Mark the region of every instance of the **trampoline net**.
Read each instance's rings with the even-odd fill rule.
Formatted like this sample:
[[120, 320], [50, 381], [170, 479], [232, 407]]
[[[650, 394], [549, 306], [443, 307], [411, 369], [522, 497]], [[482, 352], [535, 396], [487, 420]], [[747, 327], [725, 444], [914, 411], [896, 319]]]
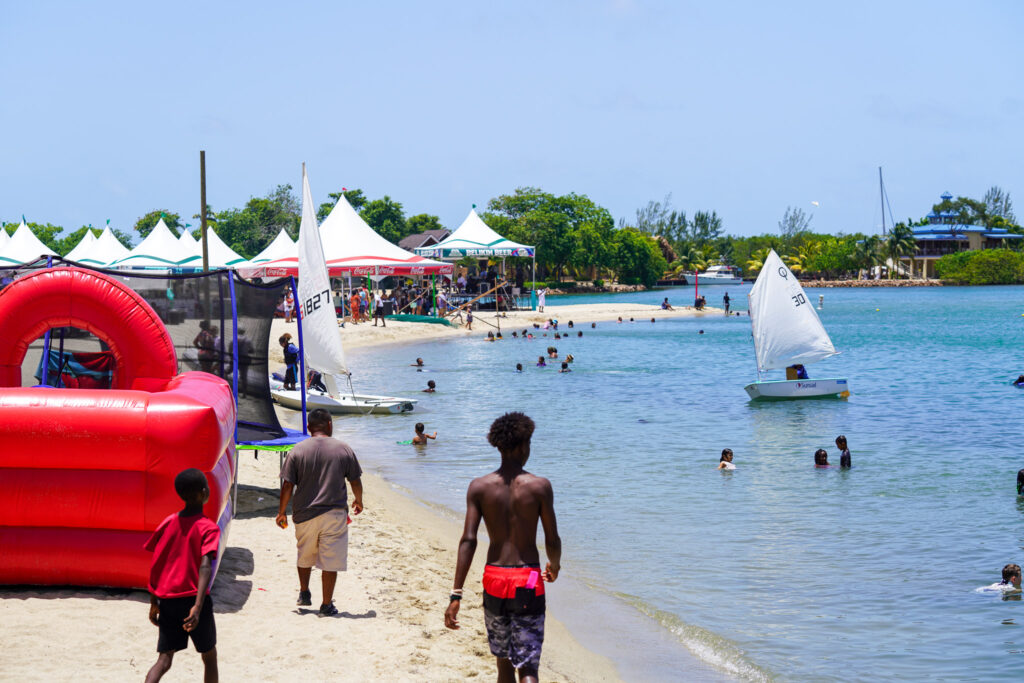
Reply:
[[[253, 284], [240, 279], [231, 271], [190, 274], [157, 274], [94, 269], [122, 282], [147, 301], [164, 323], [175, 346], [179, 372], [202, 370], [222, 377], [237, 391], [238, 441], [260, 441], [285, 436], [274, 410], [269, 384], [268, 351], [271, 324], [277, 304], [291, 280], [281, 280], [271, 284]], [[31, 344], [22, 366], [23, 386], [37, 384], [34, 376], [43, 356], [43, 338]], [[45, 259], [35, 263], [9, 268], [0, 268], [0, 289], [20, 276], [48, 267]], [[51, 356], [54, 352], [60, 330], [51, 330]], [[54, 258], [51, 265], [58, 267], [73, 264]], [[89, 348], [73, 348], [68, 350], [101, 351], [100, 344]], [[233, 280], [237, 317], [231, 310]], [[233, 352], [236, 335], [238, 352], [237, 371]]]

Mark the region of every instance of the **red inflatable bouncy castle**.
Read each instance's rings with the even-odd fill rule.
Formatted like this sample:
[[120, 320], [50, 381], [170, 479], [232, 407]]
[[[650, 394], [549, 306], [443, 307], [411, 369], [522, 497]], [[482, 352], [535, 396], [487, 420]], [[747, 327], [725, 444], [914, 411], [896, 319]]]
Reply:
[[[177, 375], [177, 357], [169, 334], [151, 307], [133, 291], [111, 277], [79, 268], [52, 268], [23, 277], [0, 292], [0, 584], [68, 584], [146, 588], [151, 556], [141, 546], [163, 518], [183, 506], [173, 487], [174, 476], [192, 466], [206, 473], [212, 495], [203, 512], [222, 527], [222, 552], [232, 514], [231, 496], [236, 464], [234, 439], [235, 407], [228, 383], [202, 371]], [[112, 389], [21, 388], [21, 366], [30, 343], [54, 327], [76, 327], [90, 332], [107, 344], [115, 360]]]

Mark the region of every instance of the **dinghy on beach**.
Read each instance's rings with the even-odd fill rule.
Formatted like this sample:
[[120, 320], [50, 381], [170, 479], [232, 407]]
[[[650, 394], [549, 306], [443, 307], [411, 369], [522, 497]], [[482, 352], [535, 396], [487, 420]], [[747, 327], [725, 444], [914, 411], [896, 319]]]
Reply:
[[[355, 394], [338, 330], [337, 318], [332, 301], [330, 282], [307, 176], [303, 164], [303, 191], [302, 215], [298, 244], [298, 299], [301, 351], [307, 364], [321, 372], [327, 391], [306, 391], [303, 406], [303, 392], [299, 390], [284, 390], [283, 385], [271, 386], [271, 394], [278, 404], [295, 410], [323, 408], [333, 413], [372, 414], [387, 414], [408, 412], [414, 409], [416, 400], [385, 396]], [[338, 389], [342, 378], [348, 386], [347, 393]], [[304, 382], [306, 378], [299, 376], [298, 380]]]
[[[328, 393], [312, 389], [306, 389], [306, 410], [322, 408], [334, 414], [394, 414], [414, 411], [417, 400], [397, 397], [354, 394], [340, 394], [333, 396]], [[296, 410], [302, 410], [302, 396], [299, 390], [285, 390], [279, 380], [271, 380], [270, 385], [272, 398], [281, 406]]]
[[769, 370], [814, 363], [838, 353], [797, 279], [773, 249], [769, 254], [748, 297], [758, 376], [758, 381], [746, 386], [745, 390], [752, 400], [773, 400], [820, 398], [847, 398], [850, 394], [846, 378], [764, 380], [761, 375]]

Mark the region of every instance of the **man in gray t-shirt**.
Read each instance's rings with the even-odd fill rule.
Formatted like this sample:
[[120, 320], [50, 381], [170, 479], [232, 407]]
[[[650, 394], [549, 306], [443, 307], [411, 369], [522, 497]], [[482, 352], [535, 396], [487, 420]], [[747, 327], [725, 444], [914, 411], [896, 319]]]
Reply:
[[347, 570], [348, 512], [346, 479], [351, 483], [353, 493], [352, 514], [359, 514], [363, 508], [362, 500], [361, 469], [353, 451], [344, 443], [332, 438], [333, 426], [331, 416], [326, 410], [317, 409], [309, 413], [307, 422], [312, 437], [300, 443], [288, 454], [281, 472], [282, 483], [277, 523], [282, 529], [287, 527], [286, 505], [292, 502], [298, 553], [297, 567], [300, 583], [299, 606], [312, 605], [309, 587], [312, 566], [322, 569], [323, 600], [319, 611], [320, 616], [333, 616], [339, 612], [333, 604], [333, 594], [338, 572]]

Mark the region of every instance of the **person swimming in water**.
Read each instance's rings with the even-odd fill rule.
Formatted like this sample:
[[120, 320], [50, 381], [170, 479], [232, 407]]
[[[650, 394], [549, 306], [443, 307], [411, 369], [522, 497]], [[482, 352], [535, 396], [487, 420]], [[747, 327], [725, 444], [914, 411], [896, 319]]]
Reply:
[[571, 363], [574, 361], [574, 356], [571, 354], [567, 354], [566, 358], [565, 359], [566, 362]]
[[814, 461], [816, 467], [828, 467], [830, 466], [827, 459], [827, 452], [823, 449], [819, 448], [814, 454]]
[[437, 430], [431, 435], [425, 434], [425, 427], [423, 423], [416, 423], [415, 428], [415, 434], [412, 440], [412, 444], [417, 445], [426, 445], [429, 439], [437, 439]]
[[516, 366], [516, 372], [520, 373], [523, 372], [523, 368], [521, 363], [517, 363]]
[[572, 329], [574, 326], [574, 324], [572, 320], [571, 320], [569, 321], [568, 322], [568, 328]]
[[562, 362], [561, 364], [561, 368], [558, 373], [566, 373], [571, 372], [568, 362]]
[[578, 331], [577, 333], [577, 337], [581, 338], [583, 336], [583, 332], [582, 331]]
[[517, 331], [513, 331], [512, 333], [512, 337], [514, 338], [518, 338], [518, 334]]
[[717, 469], [722, 470], [734, 470], [736, 466], [732, 463], [733, 457], [733, 451], [726, 447], [722, 452], [720, 458], [720, 462]]
[[1015, 386], [1020, 387], [1024, 386], [1024, 374], [1021, 374], [1012, 384]]
[[617, 323], [621, 324], [623, 321], [622, 317], [620, 315], [617, 320]]
[[592, 322], [591, 325], [591, 329], [596, 329], [596, 322]]
[[495, 340], [494, 333], [490, 331], [488, 331], [486, 339], [485, 337], [485, 341], [490, 342], [494, 342]]
[[538, 367], [546, 367], [546, 362], [544, 356], [538, 356], [538, 361], [536, 365]]
[[1001, 581], [979, 589], [979, 591], [997, 591], [1005, 593], [1021, 593], [1021, 567], [1013, 562], [1004, 566], [1001, 573], [1002, 579]]
[[548, 348], [548, 357], [552, 359], [558, 359], [558, 352], [556, 347], [552, 346]]
[[852, 457], [848, 448], [847, 440], [844, 435], [838, 435], [835, 440], [836, 445], [840, 450], [840, 468], [852, 468]]
[[1017, 495], [1024, 495], [1024, 469], [1020, 469], [1017, 474]]
[[434, 380], [429, 380], [427, 383], [427, 388], [421, 391], [425, 393], [432, 393], [436, 392], [436, 384]]
[[420, 368], [424, 367], [424, 362], [422, 358], [417, 357], [414, 363], [409, 366], [414, 367], [420, 367]]

